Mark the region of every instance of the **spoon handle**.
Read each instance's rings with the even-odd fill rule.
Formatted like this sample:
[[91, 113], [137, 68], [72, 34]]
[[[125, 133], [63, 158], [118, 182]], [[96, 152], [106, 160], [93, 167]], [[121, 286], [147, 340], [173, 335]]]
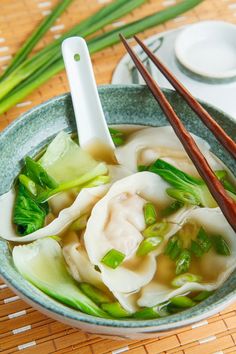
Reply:
[[89, 144], [93, 144], [93, 142], [99, 142], [111, 150], [115, 149], [112, 139], [109, 132], [98, 93], [98, 92], [88, 48], [84, 39], [80, 37], [72, 37], [63, 41], [62, 46], [62, 53], [69, 82], [76, 121], [79, 139], [81, 147], [86, 148]]

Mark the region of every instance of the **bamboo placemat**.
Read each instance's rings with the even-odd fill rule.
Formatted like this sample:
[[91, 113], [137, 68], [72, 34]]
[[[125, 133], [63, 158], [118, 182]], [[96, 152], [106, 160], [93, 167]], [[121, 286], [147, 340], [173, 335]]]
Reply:
[[[102, 339], [96, 336], [88, 335], [76, 329], [71, 328], [49, 318], [35, 310], [17, 296], [0, 280], [0, 352], [7, 353], [14, 353], [19, 351], [32, 354], [61, 353], [96, 354], [110, 353], [115, 354], [126, 352], [130, 354], [155, 354], [159, 353], [196, 354], [200, 353], [205, 354], [212, 353], [217, 354], [236, 353], [236, 303], [224, 311], [204, 321], [169, 334], [163, 337], [140, 341], [117, 341]], [[0, 0], [0, 66], [4, 67], [31, 31], [50, 10], [57, 0]], [[200, 6], [177, 18], [142, 34], [143, 38], [159, 32], [201, 20], [212, 19], [219, 19], [236, 23], [236, 0], [205, 0]], [[20, 114], [38, 104], [52, 97], [69, 90], [64, 71], [47, 82], [23, 101], [0, 118], [0, 130], [4, 128]], [[96, 11], [107, 0], [75, 0], [38, 45], [37, 50], [60, 35], [64, 30]], [[113, 70], [124, 53], [123, 45], [117, 45], [93, 55], [93, 62], [98, 85], [110, 82]], [[176, 3], [176, 0], [150, 0], [139, 9], [108, 27], [116, 27], [122, 24], [149, 14]]]

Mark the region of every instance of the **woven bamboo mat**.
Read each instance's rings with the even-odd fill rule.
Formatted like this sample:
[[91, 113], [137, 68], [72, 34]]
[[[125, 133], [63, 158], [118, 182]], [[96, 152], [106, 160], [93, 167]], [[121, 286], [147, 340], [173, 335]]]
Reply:
[[[163, 353], [194, 354], [200, 352], [204, 354], [213, 353], [217, 354], [236, 353], [236, 304], [215, 316], [196, 324], [167, 335], [161, 338], [139, 341], [113, 341], [86, 334], [76, 329], [71, 328], [55, 321], [38, 312], [21, 300], [0, 279], [0, 352], [7, 353], [14, 353], [19, 351], [32, 354], [61, 353], [95, 354], [111, 353], [116, 354], [124, 352], [131, 354], [152, 354]], [[57, 0], [0, 0], [0, 66], [6, 66], [11, 57], [31, 31], [50, 10]], [[206, 0], [200, 6], [184, 15], [146, 32], [141, 36], [146, 37], [159, 32], [201, 20], [212, 19], [219, 19], [236, 23], [236, 0]], [[58, 94], [69, 91], [64, 71], [47, 82], [23, 101], [0, 118], [0, 130], [4, 128], [20, 114], [38, 104]], [[75, 0], [38, 45], [37, 50], [57, 37], [65, 30], [97, 10], [107, 0]], [[117, 45], [93, 56], [93, 62], [98, 84], [109, 83], [115, 66], [124, 53], [123, 45]], [[176, 2], [176, 0], [150, 0], [142, 7], [109, 27], [115, 27], [159, 10]]]

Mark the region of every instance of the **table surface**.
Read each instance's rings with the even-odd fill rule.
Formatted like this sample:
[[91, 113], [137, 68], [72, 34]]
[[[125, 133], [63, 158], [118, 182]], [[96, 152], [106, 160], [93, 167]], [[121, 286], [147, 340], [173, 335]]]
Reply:
[[[215, 353], [236, 353], [236, 303], [224, 311], [193, 326], [189, 326], [168, 334], [160, 339], [156, 338], [140, 341], [113, 341], [86, 334], [82, 332], [55, 321], [36, 311], [17, 296], [0, 279], [0, 353], [14, 353], [19, 351], [32, 354], [61, 353], [98, 354], [126, 352], [130, 354], [160, 353], [197, 354], [200, 350], [202, 354]], [[25, 39], [55, 4], [56, 0], [0, 0], [0, 66], [5, 67], [13, 55]], [[177, 18], [166, 23], [144, 32], [141, 37], [144, 38], [157, 33], [201, 20], [218, 19], [236, 23], [236, 0], [205, 0], [201, 5]], [[3, 129], [22, 113], [36, 105], [54, 96], [69, 91], [65, 73], [61, 72], [38, 89], [16, 106], [0, 117], [0, 130]], [[37, 51], [80, 20], [90, 15], [109, 0], [74, 0], [72, 4], [54, 25], [36, 48]], [[93, 61], [97, 84], [105, 84], [110, 82], [113, 70], [118, 62], [125, 52], [123, 46], [119, 44], [94, 55]], [[162, 9], [177, 2], [176, 0], [149, 0], [147, 3], [124, 18], [114, 23], [105, 29], [112, 28]]]

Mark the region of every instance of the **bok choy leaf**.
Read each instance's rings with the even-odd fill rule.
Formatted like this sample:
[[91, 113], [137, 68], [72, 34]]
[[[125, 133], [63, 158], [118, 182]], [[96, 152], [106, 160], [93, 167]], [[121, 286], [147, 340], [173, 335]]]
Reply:
[[40, 206], [32, 197], [23, 184], [19, 183], [15, 204], [13, 212], [13, 221], [16, 226], [18, 234], [21, 236], [24, 236], [33, 232], [44, 226], [45, 218], [48, 212], [48, 208], [47, 204], [43, 204]]
[[37, 240], [27, 245], [19, 246], [14, 247], [12, 255], [15, 266], [22, 276], [39, 289], [48, 295], [61, 302], [72, 307], [90, 315], [101, 317], [107, 317], [109, 316], [84, 294], [79, 288], [74, 280], [67, 271], [66, 266], [59, 243], [50, 237]]
[[[149, 171], [157, 174], [163, 178], [167, 182], [172, 186], [166, 190], [168, 195], [181, 202], [197, 205], [205, 207], [216, 207], [217, 205], [208, 188], [204, 181], [200, 178], [196, 178], [180, 170], [168, 163], [163, 160], [159, 159], [149, 167]], [[236, 199], [236, 196], [229, 191], [229, 193], [232, 197], [232, 198]]]

